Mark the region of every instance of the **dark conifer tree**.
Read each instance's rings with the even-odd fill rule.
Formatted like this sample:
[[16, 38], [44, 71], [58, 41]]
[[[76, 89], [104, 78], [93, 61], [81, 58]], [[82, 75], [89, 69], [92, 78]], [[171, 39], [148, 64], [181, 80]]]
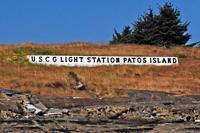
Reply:
[[157, 15], [154, 14], [152, 9], [149, 9], [149, 12], [148, 12], [143, 16], [136, 21], [133, 27], [134, 27], [133, 30], [128, 26], [125, 27], [123, 31], [119, 34], [115, 29], [115, 33], [111, 42], [110, 41], [111, 44], [120, 43], [133, 43], [142, 44], [159, 45], [169, 47], [173, 45], [180, 45], [184, 44], [191, 38], [190, 34], [186, 33], [188, 29], [187, 28], [189, 24], [190, 23], [186, 22], [182, 23], [180, 17], [180, 13], [181, 12], [176, 9], [174, 9], [172, 4], [170, 3], [165, 3], [164, 5], [159, 8], [159, 14]]
[[182, 23], [179, 17], [180, 17], [180, 11], [179, 11], [176, 9], [174, 9], [172, 4], [171, 3], [167, 3], [160, 7], [160, 12], [158, 16], [158, 21], [160, 40], [160, 44], [167, 45], [177, 44], [175, 45], [185, 44], [191, 37], [192, 36], [187, 33], [186, 33], [188, 29], [187, 28], [189, 24], [190, 23], [186, 22]]
[[132, 41], [133, 36], [132, 38], [133, 34], [132, 36], [132, 31], [130, 27], [131, 26], [125, 26], [122, 32], [123, 33], [119, 33], [115, 30], [114, 32], [112, 41], [110, 42], [111, 44], [124, 43], [131, 43]]
[[149, 12], [147, 13], [135, 23], [134, 28], [134, 33], [133, 31], [134, 35], [134, 43], [145, 44], [155, 44], [159, 42], [158, 40], [159, 38], [158, 30], [158, 26], [157, 24], [158, 22], [156, 14], [155, 16], [152, 9], [149, 9]]

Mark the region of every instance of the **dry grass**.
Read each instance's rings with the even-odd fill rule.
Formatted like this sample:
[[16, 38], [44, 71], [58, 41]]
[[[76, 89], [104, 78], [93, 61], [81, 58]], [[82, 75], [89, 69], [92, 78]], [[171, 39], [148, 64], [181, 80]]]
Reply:
[[[144, 45], [97, 45], [85, 43], [58, 44], [50, 45], [45, 44], [43, 45], [37, 45], [30, 43], [12, 46], [0, 46], [0, 87], [16, 89], [43, 95], [66, 96], [73, 96], [90, 97], [95, 95], [102, 96], [123, 96], [127, 95], [117, 90], [120, 89], [149, 90], [156, 91], [171, 92], [180, 95], [200, 95], [200, 50], [197, 48], [186, 48], [178, 47], [171, 49], [166, 49], [152, 46]], [[111, 66], [107, 67], [105, 66], [89, 68], [81, 67], [83, 68], [73, 67], [74, 68], [66, 67], [61, 67], [30, 65], [25, 58], [25, 56], [31, 54], [49, 54], [72, 55], [130, 55], [153, 56], [175, 56], [179, 57], [179, 66], [169, 66], [165, 67], [157, 66]], [[71, 71], [77, 73], [84, 82], [87, 83], [88, 89], [85, 91], [79, 91], [71, 89], [68, 84], [67, 73]], [[54, 83], [62, 84], [58, 87], [53, 87]]]

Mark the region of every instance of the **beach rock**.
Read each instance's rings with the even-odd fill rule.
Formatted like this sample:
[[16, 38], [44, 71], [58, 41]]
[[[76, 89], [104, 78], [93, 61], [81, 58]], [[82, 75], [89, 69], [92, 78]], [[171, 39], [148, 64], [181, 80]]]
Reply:
[[76, 83], [73, 88], [79, 90], [84, 90], [86, 88], [85, 84], [80, 81]]
[[71, 72], [68, 73], [68, 77], [69, 83], [70, 83], [72, 88], [78, 90], [82, 90], [86, 89], [86, 84], [82, 81], [81, 80], [76, 73], [71, 71]]
[[39, 100], [36, 96], [32, 96], [30, 99], [30, 103], [36, 107], [36, 108], [40, 109], [43, 114], [45, 112], [49, 109], [40, 101]]
[[51, 108], [43, 114], [45, 115], [43, 116], [57, 115], [68, 114], [69, 111], [66, 109], [59, 109]]
[[200, 107], [199, 102], [200, 96], [177, 96], [167, 93], [147, 91], [129, 91], [129, 97], [105, 98], [98, 99], [86, 98], [60, 97], [38, 96], [21, 93], [15, 94], [6, 93], [0, 98], [4, 98], [8, 100], [0, 100], [0, 132], [9, 132], [13, 131], [18, 132], [86, 132], [160, 132], [199, 132], [200, 128]]

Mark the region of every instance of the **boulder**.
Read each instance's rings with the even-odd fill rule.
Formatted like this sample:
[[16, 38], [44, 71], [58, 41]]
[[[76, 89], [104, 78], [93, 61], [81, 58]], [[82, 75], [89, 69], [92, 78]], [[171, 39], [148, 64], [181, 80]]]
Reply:
[[32, 96], [30, 99], [30, 103], [36, 107], [37, 108], [41, 110], [42, 113], [43, 111], [43, 113], [49, 109], [40, 101], [39, 100], [36, 96]]
[[79, 90], [83, 90], [86, 89], [86, 86], [84, 82], [82, 81], [81, 80], [75, 72], [69, 72], [68, 74], [68, 78], [72, 88], [75, 89]]
[[69, 111], [66, 109], [62, 109], [50, 108], [44, 115], [44, 116], [57, 115], [67, 114]]
[[79, 90], [84, 90], [86, 88], [85, 84], [80, 81], [76, 83], [73, 88]]

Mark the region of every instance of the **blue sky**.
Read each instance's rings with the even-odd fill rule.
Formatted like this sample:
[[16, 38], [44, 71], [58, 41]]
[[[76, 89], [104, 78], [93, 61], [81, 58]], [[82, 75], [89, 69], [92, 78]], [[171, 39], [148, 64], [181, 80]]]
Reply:
[[187, 20], [191, 22], [189, 26], [189, 31], [192, 35], [192, 39], [188, 42], [194, 42], [200, 40], [200, 27], [199, 29], [200, 21], [200, 6], [200, 1], [198, 0], [129, 0], [0, 0], [0, 44], [13, 43], [31, 42], [38, 43], [59, 43], [77, 41], [95, 42], [100, 43], [105, 43], [111, 40], [114, 28], [116, 28], [119, 32], [125, 25], [129, 25], [135, 21], [140, 16], [151, 7], [157, 12], [158, 5], [161, 5], [166, 2], [172, 2], [174, 6], [178, 8], [181, 12], [181, 17], [183, 21]]

